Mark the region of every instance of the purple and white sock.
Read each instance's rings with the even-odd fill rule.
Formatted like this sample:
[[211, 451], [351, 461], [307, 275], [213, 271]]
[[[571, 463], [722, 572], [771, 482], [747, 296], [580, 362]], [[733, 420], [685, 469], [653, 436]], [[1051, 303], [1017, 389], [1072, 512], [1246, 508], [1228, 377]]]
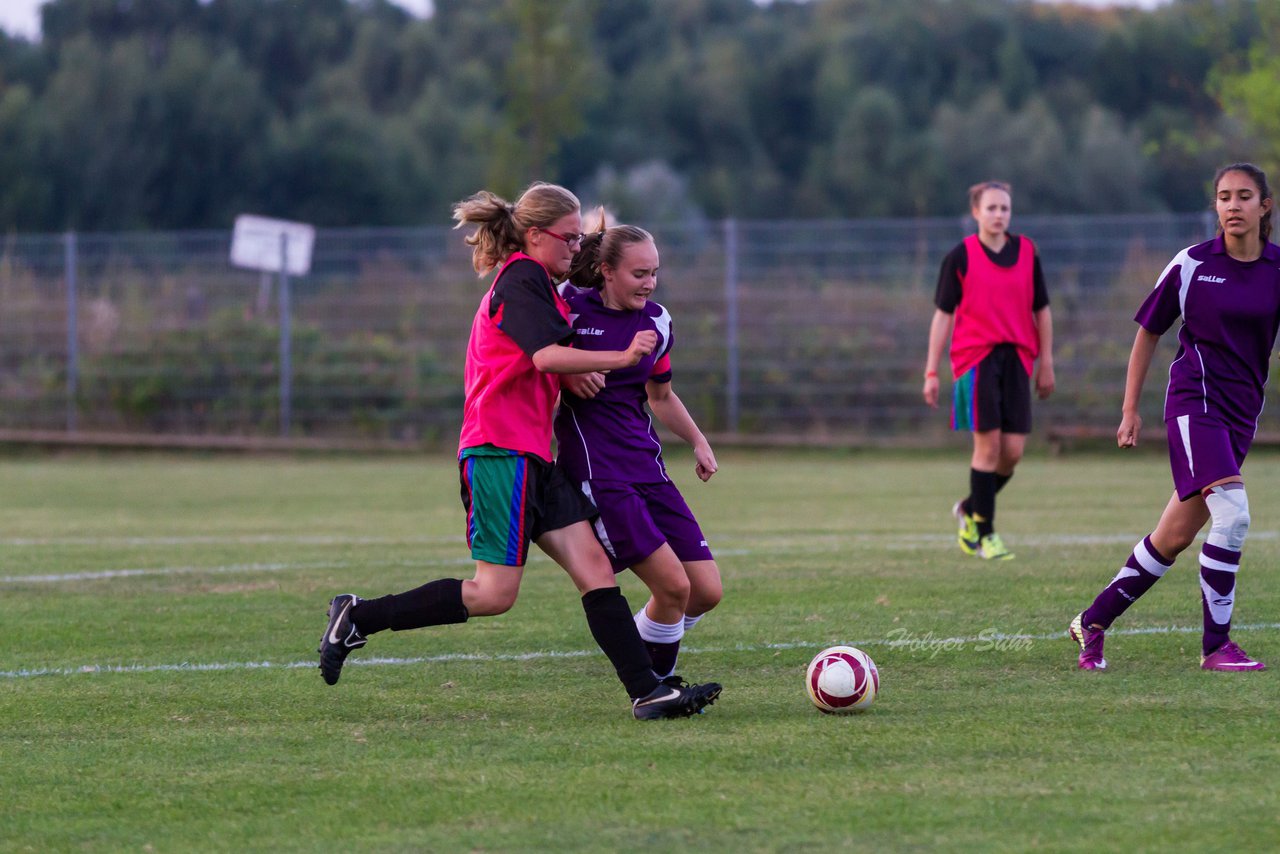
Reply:
[[1234, 602], [1236, 578], [1242, 553], [1213, 545], [1206, 541], [1202, 548], [1200, 556], [1200, 580], [1204, 629], [1202, 644], [1203, 653], [1207, 655], [1228, 640]]
[[1095, 625], [1106, 629], [1134, 602], [1149, 590], [1173, 564], [1157, 551], [1148, 536], [1135, 546], [1124, 566], [1084, 613], [1082, 623], [1087, 628]]
[[1211, 525], [1200, 555], [1202, 603], [1204, 627], [1202, 649], [1207, 656], [1228, 640], [1235, 595], [1236, 579], [1250, 522], [1248, 497], [1243, 483], [1233, 482], [1211, 488], [1204, 497], [1211, 516]]

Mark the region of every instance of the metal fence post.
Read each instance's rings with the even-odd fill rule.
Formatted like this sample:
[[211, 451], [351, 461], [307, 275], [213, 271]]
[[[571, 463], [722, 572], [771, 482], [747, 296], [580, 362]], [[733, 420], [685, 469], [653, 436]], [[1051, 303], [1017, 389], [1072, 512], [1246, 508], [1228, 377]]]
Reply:
[[726, 308], [725, 315], [726, 339], [726, 427], [729, 433], [736, 434], [739, 429], [739, 363], [738, 340], [739, 313], [738, 298], [738, 228], [735, 219], [729, 218], [724, 223], [725, 265], [725, 279], [724, 284]]
[[291, 309], [287, 261], [288, 255], [288, 233], [282, 233], [280, 239], [281, 258], [279, 288], [279, 348], [280, 392], [279, 411], [280, 431], [281, 437], [286, 437], [290, 434], [291, 420], [291, 382], [292, 376], [291, 353]]
[[67, 355], [66, 378], [66, 404], [65, 419], [67, 432], [75, 432], [77, 427], [78, 354], [77, 293], [77, 244], [75, 231], [65, 233], [64, 239], [64, 266], [66, 290], [66, 306], [67, 318], [66, 325]]

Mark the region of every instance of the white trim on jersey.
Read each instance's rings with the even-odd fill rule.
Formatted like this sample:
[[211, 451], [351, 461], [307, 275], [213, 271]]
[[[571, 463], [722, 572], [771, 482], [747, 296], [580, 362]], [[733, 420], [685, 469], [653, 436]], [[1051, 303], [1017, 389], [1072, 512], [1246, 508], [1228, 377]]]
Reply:
[[1195, 271], [1203, 262], [1192, 258], [1188, 251], [1196, 246], [1189, 246], [1178, 252], [1158, 277], [1155, 288], [1159, 288], [1176, 265], [1180, 268], [1179, 306], [1181, 314], [1185, 317], [1185, 303], [1187, 291], [1193, 279]]
[[663, 449], [660, 441], [657, 436], [653, 423], [653, 416], [646, 411], [646, 415], [648, 422], [648, 435], [653, 442], [657, 449], [653, 459], [659, 473], [663, 476], [664, 482], [670, 482], [670, 479], [664, 468], [662, 458]]
[[1206, 381], [1207, 371], [1205, 366], [1203, 357], [1199, 350], [1198, 343], [1193, 345], [1195, 352], [1200, 363], [1203, 413], [1208, 414], [1207, 398], [1208, 398]]
[[665, 307], [658, 303], [649, 301], [661, 310], [659, 314], [652, 319], [657, 331], [662, 338], [663, 344], [661, 352], [655, 354], [655, 363], [670, 351], [672, 342], [671, 337], [672, 316]]
[[[587, 467], [587, 478], [593, 477], [590, 448], [579, 425], [576, 413], [571, 406], [566, 404], [562, 396], [561, 405], [569, 414], [575, 431], [579, 439], [580, 444], [583, 450], [583, 454]], [[587, 494], [589, 498], [591, 497], [588, 489]]]

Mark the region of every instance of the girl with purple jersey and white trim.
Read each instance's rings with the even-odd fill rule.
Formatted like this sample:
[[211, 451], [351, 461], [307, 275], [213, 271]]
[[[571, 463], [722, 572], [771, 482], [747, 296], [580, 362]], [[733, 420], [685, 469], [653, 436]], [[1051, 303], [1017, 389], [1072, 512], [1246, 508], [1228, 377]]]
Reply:
[[571, 285], [563, 287], [575, 333], [573, 347], [589, 350], [612, 349], [615, 341], [648, 330], [658, 334], [658, 345], [631, 368], [565, 378], [565, 390], [555, 422], [559, 451], [558, 463], [597, 506], [596, 535], [611, 557], [616, 572], [629, 567], [650, 588], [651, 598], [634, 618], [659, 676], [673, 675], [682, 635], [720, 602], [723, 590], [719, 570], [695, 517], [668, 475], [648, 407], [661, 423], [693, 447], [696, 474], [705, 483], [718, 469], [713, 450], [673, 388], [670, 352], [673, 337], [670, 313], [650, 298], [657, 285], [659, 256], [652, 237], [643, 229], [624, 225], [607, 228], [603, 210], [598, 231], [586, 236], [569, 274]]
[[1214, 183], [1219, 232], [1216, 238], [1184, 249], [1171, 261], [1134, 318], [1140, 324], [1130, 356], [1118, 443], [1121, 448], [1136, 446], [1142, 422], [1138, 412], [1139, 397], [1159, 338], [1181, 317], [1178, 352], [1171, 366], [1164, 410], [1175, 490], [1153, 532], [1136, 545], [1125, 565], [1088, 608], [1075, 617], [1069, 633], [1080, 648], [1078, 667], [1089, 670], [1105, 669], [1104, 632], [1127, 608], [1157, 582], [1209, 521], [1210, 527], [1199, 557], [1203, 620], [1201, 669], [1221, 671], [1265, 670], [1264, 663], [1252, 659], [1229, 637], [1237, 575], [1250, 522], [1249, 503], [1240, 469], [1257, 429], [1272, 349], [1280, 326], [1280, 248], [1269, 242], [1273, 198], [1264, 173], [1253, 164], [1237, 163], [1218, 170]]

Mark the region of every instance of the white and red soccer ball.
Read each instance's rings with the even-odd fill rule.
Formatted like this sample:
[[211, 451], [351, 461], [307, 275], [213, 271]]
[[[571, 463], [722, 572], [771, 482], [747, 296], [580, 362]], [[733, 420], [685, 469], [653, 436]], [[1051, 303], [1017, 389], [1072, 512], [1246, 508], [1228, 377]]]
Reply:
[[876, 665], [864, 651], [851, 646], [833, 646], [818, 653], [809, 664], [806, 676], [806, 688], [813, 703], [823, 713], [838, 714], [863, 711], [875, 701], [879, 688], [879, 675]]

